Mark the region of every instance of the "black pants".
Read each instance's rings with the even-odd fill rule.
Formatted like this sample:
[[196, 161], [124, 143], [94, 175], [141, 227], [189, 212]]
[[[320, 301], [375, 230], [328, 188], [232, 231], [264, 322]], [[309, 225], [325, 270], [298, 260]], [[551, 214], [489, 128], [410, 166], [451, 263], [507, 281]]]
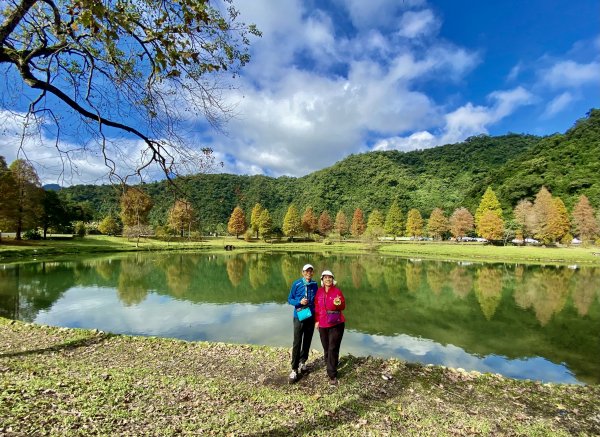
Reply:
[[345, 327], [345, 323], [341, 323], [328, 328], [319, 328], [320, 339], [323, 347], [328, 378], [337, 378], [337, 367], [339, 363], [339, 355], [341, 343]]
[[308, 360], [312, 338], [314, 333], [314, 326], [315, 324], [314, 317], [310, 317], [302, 321], [300, 321], [294, 317], [293, 322], [293, 331], [294, 339], [293, 337], [292, 358], [291, 365], [293, 370], [297, 370], [300, 362], [305, 362]]

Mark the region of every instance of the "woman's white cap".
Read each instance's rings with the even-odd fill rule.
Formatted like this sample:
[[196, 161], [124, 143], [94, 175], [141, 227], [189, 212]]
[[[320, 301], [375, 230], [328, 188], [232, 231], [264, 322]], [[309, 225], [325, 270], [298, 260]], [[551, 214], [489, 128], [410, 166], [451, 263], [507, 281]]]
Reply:
[[302, 270], [303, 272], [309, 269], [309, 268], [314, 270], [314, 268], [311, 264], [307, 264], [305, 265], [304, 265]]
[[333, 273], [329, 270], [326, 270], [322, 272], [321, 277], [322, 279], [323, 277], [324, 276], [329, 276], [334, 277]]

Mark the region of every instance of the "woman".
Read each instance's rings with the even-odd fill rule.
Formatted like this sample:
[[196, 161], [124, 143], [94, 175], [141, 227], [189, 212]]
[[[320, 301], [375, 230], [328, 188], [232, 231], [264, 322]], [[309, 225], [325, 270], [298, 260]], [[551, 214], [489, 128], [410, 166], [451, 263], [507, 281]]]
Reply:
[[345, 326], [345, 318], [341, 311], [345, 309], [345, 299], [340, 289], [337, 288], [333, 273], [328, 270], [324, 270], [321, 276], [321, 286], [317, 291], [315, 299], [315, 316], [316, 320], [315, 325], [319, 330], [320, 338], [323, 348], [328, 377], [331, 385], [337, 385], [337, 368], [339, 361], [339, 352]]

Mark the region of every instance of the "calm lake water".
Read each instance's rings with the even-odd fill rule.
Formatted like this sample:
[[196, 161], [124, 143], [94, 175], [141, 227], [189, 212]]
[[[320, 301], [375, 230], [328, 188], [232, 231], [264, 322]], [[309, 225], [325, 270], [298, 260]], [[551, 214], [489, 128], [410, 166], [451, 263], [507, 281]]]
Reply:
[[[430, 261], [374, 255], [355, 255], [235, 253], [220, 255], [182, 253], [138, 254], [70, 262], [46, 262], [0, 265], [0, 316], [55, 326], [91, 328], [117, 333], [290, 347], [292, 338], [292, 309], [287, 303], [288, 288], [306, 262], [312, 263], [318, 271], [332, 269], [347, 299], [347, 329], [342, 345], [342, 354], [394, 357], [412, 362], [429, 363], [502, 374], [509, 377], [567, 383], [600, 383], [600, 268]], [[322, 350], [317, 334], [313, 341], [313, 349]]]

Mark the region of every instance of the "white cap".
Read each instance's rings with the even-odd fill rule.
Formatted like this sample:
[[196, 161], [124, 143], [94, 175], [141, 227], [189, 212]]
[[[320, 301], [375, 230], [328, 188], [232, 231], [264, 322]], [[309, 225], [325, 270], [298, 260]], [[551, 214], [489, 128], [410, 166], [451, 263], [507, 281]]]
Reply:
[[314, 268], [311, 264], [307, 264], [303, 266], [302, 272], [303, 272], [309, 269], [309, 268], [314, 270]]
[[323, 278], [323, 276], [329, 276], [334, 277], [333, 273], [332, 272], [328, 270], [324, 270], [321, 275], [321, 278]]

